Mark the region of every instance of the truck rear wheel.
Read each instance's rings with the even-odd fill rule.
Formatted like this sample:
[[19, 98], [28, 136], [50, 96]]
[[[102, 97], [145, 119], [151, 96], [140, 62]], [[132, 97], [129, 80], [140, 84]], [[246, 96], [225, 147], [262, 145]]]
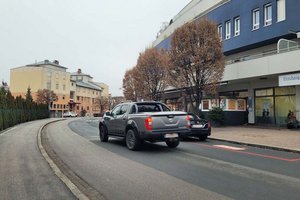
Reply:
[[207, 139], [207, 135], [202, 135], [200, 136], [199, 137], [200, 142], [201, 141], [205, 141]]
[[166, 143], [169, 148], [176, 148], [179, 144], [180, 143], [179, 139], [174, 139], [176, 140], [167, 140]]
[[129, 129], [126, 134], [126, 138], [125, 139], [127, 148], [130, 150], [138, 150], [140, 148], [141, 144], [141, 140], [139, 139], [136, 131], [132, 129]]

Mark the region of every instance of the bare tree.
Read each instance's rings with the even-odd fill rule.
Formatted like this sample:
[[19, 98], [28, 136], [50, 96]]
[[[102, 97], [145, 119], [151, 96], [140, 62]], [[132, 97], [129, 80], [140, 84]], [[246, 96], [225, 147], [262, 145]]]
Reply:
[[199, 113], [199, 105], [202, 99], [202, 95], [203, 91], [214, 93], [223, 75], [224, 69], [224, 57], [222, 49], [222, 43], [219, 38], [217, 30], [217, 26], [213, 23], [206, 19], [201, 19], [184, 25], [181, 27], [175, 30], [171, 42], [171, 51], [170, 49], [171, 64], [169, 69], [170, 81], [172, 85], [177, 87], [186, 88], [186, 92], [192, 102], [196, 104], [192, 104], [193, 110], [197, 113]]
[[95, 105], [98, 109], [99, 107], [100, 113], [102, 113], [107, 110], [109, 110], [109, 98], [104, 96], [101, 96], [95, 99]]
[[139, 92], [140, 92], [136, 79], [137, 74], [136, 71], [137, 70], [136, 67], [134, 67], [131, 69], [126, 71], [123, 80], [123, 90], [124, 96], [127, 100], [136, 101], [138, 101], [137, 100], [139, 96]]
[[169, 65], [169, 57], [166, 51], [159, 49], [154, 48], [150, 48], [145, 50], [145, 52], [141, 53], [138, 59], [136, 69], [136, 75], [134, 78], [137, 82], [138, 87], [141, 91], [141, 95], [144, 99], [151, 100], [160, 100], [159, 94], [165, 89], [167, 81], [166, 81], [168, 65]]
[[42, 89], [41, 91], [41, 89], [37, 91], [37, 97], [36, 102], [39, 104], [48, 104], [52, 102], [57, 100], [57, 96], [56, 95], [53, 91], [49, 91], [48, 89]]

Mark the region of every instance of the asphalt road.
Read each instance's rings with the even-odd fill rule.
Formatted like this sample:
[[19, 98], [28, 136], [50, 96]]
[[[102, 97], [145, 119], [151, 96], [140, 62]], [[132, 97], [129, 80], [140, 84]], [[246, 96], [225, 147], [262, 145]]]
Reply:
[[19, 125], [1, 133], [0, 138], [0, 199], [5, 200], [26, 199], [30, 200], [53, 199], [75, 199], [73, 195], [55, 175], [41, 154], [37, 144], [37, 135], [41, 126], [50, 120], [40, 120]]
[[[69, 122], [68, 126], [76, 133], [84, 138], [94, 144], [94, 147], [117, 155], [123, 159], [127, 159], [136, 163], [140, 164], [156, 171], [183, 181], [206, 191], [221, 195], [222, 198], [245, 199], [300, 199], [300, 155], [298, 154], [278, 151], [238, 145], [229, 143], [210, 140], [209, 139], [205, 142], [200, 142], [194, 139], [182, 142], [177, 149], [170, 149], [163, 143], [155, 143], [157, 144], [146, 143], [142, 150], [137, 152], [129, 151], [125, 146], [124, 142], [117, 139], [110, 139], [108, 143], [102, 143], [99, 141], [98, 120], [93, 119], [89, 120], [77, 120]], [[167, 183], [172, 187], [172, 183]], [[142, 175], [141, 179], [145, 179]]]
[[[300, 155], [298, 154], [269, 150], [209, 140], [202, 142], [192, 139], [182, 142], [177, 149], [170, 149], [163, 143], [150, 144], [146, 142], [141, 151], [134, 152], [128, 150], [122, 141], [115, 139], [110, 139], [108, 143], [101, 143], [99, 140], [97, 119], [86, 119], [82, 118], [56, 122], [48, 126], [45, 131], [53, 149], [57, 154], [70, 168], [76, 174], [99, 192], [107, 199], [173, 199], [296, 199], [300, 199]], [[42, 156], [37, 145], [37, 134], [41, 126], [50, 120], [41, 120], [16, 126], [0, 134], [0, 199], [75, 199], [69, 190], [54, 174]]]

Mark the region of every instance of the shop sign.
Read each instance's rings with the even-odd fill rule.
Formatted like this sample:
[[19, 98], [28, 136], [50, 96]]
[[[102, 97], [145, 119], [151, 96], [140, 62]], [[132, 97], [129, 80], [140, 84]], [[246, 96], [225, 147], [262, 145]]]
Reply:
[[296, 85], [300, 85], [300, 73], [296, 73], [298, 74], [293, 74], [283, 75], [279, 76], [279, 86], [287, 86]]

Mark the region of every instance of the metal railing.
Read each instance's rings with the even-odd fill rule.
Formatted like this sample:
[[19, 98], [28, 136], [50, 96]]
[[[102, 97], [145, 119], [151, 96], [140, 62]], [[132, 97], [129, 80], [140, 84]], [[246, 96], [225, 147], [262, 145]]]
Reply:
[[283, 48], [279, 50], [277, 49], [273, 49], [269, 51], [265, 52], [257, 53], [259, 54], [248, 55], [231, 59], [225, 62], [227, 66], [228, 65], [233, 64], [239, 62], [247, 61], [251, 60], [268, 56], [273, 55], [284, 53], [292, 51], [298, 50], [300, 49], [300, 45], [296, 45], [298, 46], [295, 46], [287, 48]]

